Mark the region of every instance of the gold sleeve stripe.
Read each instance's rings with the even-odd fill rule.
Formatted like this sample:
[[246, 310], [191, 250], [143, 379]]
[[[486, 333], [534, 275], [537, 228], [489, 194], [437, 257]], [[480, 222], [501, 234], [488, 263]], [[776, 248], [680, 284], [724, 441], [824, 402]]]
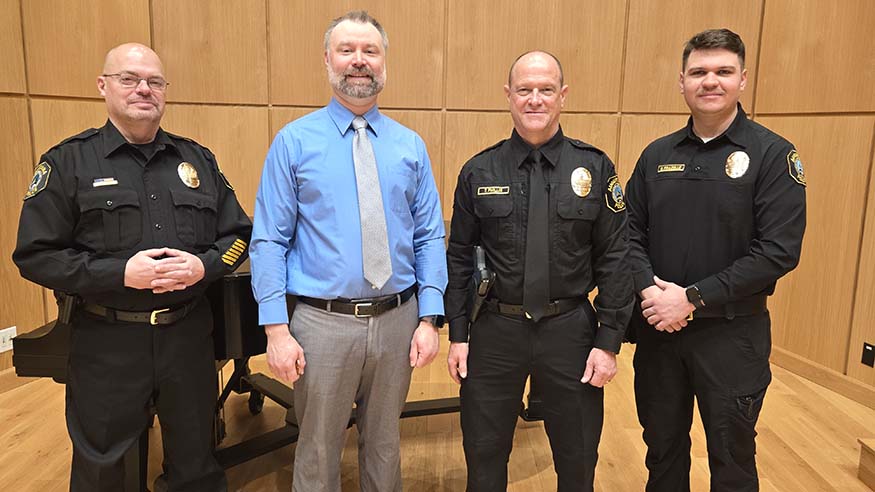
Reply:
[[236, 245], [232, 245], [229, 249], [229, 251], [234, 251], [240, 253], [242, 253], [245, 249], [245, 247], [240, 246]]
[[229, 266], [233, 266], [239, 259], [243, 254], [247, 246], [246, 242], [238, 238], [234, 242], [222, 256], [222, 261]]

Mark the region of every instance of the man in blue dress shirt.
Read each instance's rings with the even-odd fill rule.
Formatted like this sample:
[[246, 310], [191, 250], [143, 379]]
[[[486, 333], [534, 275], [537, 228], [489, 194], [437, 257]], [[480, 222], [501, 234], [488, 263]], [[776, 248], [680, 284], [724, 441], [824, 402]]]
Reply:
[[[365, 12], [353, 11], [331, 22], [325, 36], [325, 61], [334, 96], [327, 106], [289, 124], [277, 134], [266, 159], [256, 203], [253, 238], [250, 250], [254, 293], [259, 305], [259, 320], [268, 335], [267, 358], [271, 371], [281, 379], [295, 383], [295, 409], [300, 428], [294, 465], [293, 491], [340, 491], [340, 460], [348, 421], [355, 402], [359, 441], [360, 484], [363, 491], [401, 491], [398, 419], [406, 399], [412, 368], [428, 365], [439, 350], [438, 328], [443, 324], [443, 296], [447, 280], [442, 213], [424, 141], [414, 132], [380, 113], [375, 102], [385, 83], [387, 36], [380, 24]], [[383, 279], [376, 280], [367, 272], [373, 256], [384, 257]], [[359, 174], [359, 164], [377, 161], [372, 187]], [[383, 205], [376, 217], [365, 216], [368, 192]], [[297, 302], [291, 320], [286, 310]]]

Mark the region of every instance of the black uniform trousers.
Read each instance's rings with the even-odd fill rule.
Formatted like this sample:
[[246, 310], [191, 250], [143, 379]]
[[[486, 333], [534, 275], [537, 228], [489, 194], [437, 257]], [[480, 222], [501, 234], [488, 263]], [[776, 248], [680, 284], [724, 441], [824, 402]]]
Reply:
[[603, 417], [603, 390], [580, 382], [595, 335], [595, 314], [588, 302], [584, 302], [579, 308], [535, 322], [521, 317], [507, 316], [490, 311], [484, 311], [472, 328], [469, 341], [468, 374], [460, 389], [463, 441], [468, 473], [467, 492], [504, 492], [507, 488], [507, 467], [526, 379], [529, 373], [542, 392], [545, 426], [552, 450], [559, 492], [592, 490]]
[[160, 420], [164, 453], [164, 474], [170, 491], [223, 491], [227, 489], [224, 473], [214, 457], [213, 427], [217, 388], [212, 331], [212, 316], [208, 302], [203, 298], [189, 315], [173, 324], [153, 326], [147, 323], [111, 321], [80, 311], [74, 314], [66, 396], [66, 420], [73, 447], [71, 492], [119, 491], [123, 489], [124, 473], [123, 456], [150, 423], [150, 403], [154, 401]]
[[[634, 359], [636, 401], [639, 421], [644, 429], [643, 437], [648, 448], [645, 462], [649, 472], [646, 490], [650, 492], [664, 491], [679, 492], [690, 490], [690, 432], [695, 397], [705, 430], [711, 476], [711, 491], [755, 491], [759, 488], [755, 460], [755, 427], [771, 375], [768, 358], [771, 348], [770, 321], [768, 313], [732, 318], [704, 318], [691, 320], [687, 327], [676, 333], [659, 332], [645, 323], [638, 331], [638, 342]], [[637, 321], [643, 323], [639, 312]]]

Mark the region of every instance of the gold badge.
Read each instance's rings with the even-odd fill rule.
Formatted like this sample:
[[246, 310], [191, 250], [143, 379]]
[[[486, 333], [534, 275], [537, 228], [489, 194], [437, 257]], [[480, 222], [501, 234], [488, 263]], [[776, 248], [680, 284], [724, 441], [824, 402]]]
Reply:
[[749, 167], [750, 159], [746, 153], [742, 151], [736, 151], [729, 155], [726, 160], [725, 169], [727, 176], [734, 179], [741, 177], [746, 173]]
[[787, 158], [790, 176], [798, 183], [804, 186], [807, 184], [802, 163], [796, 150], [792, 149], [788, 155]]
[[685, 169], [685, 164], [662, 164], [664, 165], [659, 165], [657, 169], [657, 173], [672, 172], [683, 172]]
[[33, 178], [24, 197], [24, 201], [34, 196], [46, 187], [51, 173], [51, 167], [45, 160], [44, 162], [39, 163], [35, 170]]
[[607, 205], [613, 212], [617, 213], [625, 210], [626, 206], [623, 194], [623, 190], [618, 178], [615, 174], [608, 181], [607, 189], [605, 195]]
[[510, 186], [483, 186], [477, 188], [477, 196], [492, 195], [505, 195], [509, 194]]
[[590, 193], [592, 186], [592, 177], [590, 171], [583, 167], [578, 167], [571, 173], [571, 183], [572, 189], [577, 196], [581, 197], [585, 197]]
[[190, 188], [194, 189], [198, 188], [200, 183], [196, 168], [191, 164], [187, 162], [183, 162], [179, 164], [177, 171], [180, 178], [183, 183]]

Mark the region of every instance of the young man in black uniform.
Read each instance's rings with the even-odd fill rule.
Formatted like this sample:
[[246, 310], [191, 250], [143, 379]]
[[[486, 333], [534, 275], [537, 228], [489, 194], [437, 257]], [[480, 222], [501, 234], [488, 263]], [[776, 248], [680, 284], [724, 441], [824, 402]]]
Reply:
[[639, 340], [634, 360], [636, 401], [647, 447], [648, 491], [689, 491], [690, 439], [694, 396], [706, 431], [712, 491], [746, 491], [759, 489], [755, 461], [755, 426], [770, 379], [770, 318], [765, 304], [778, 279], [798, 265], [805, 223], [805, 179], [801, 161], [792, 143], [747, 118], [738, 100], [747, 80], [742, 39], [727, 29], [703, 31], [689, 40], [684, 50], [679, 86], [692, 115], [686, 127], [651, 143], [643, 152], [627, 187], [631, 240], [630, 251], [635, 288], [642, 298], [641, 309], [632, 319]]
[[164, 132], [159, 126], [164, 110], [166, 83], [160, 59], [150, 48], [137, 44], [123, 44], [110, 51], [96, 84], [107, 105], [108, 121], [102, 128], [89, 130], [63, 141], [43, 155], [24, 199], [14, 259], [24, 277], [65, 296], [75, 296], [66, 399], [67, 426], [73, 445], [71, 491], [121, 491], [125, 469], [121, 458], [150, 423], [150, 402], [154, 401], [160, 421], [164, 446], [164, 472], [170, 491], [214, 491], [226, 489], [224, 472], [213, 457], [212, 430], [216, 396], [211, 310], [203, 295], [208, 284], [236, 268], [245, 257], [252, 226], [209, 150], [188, 139]]
[[[449, 283], [445, 299], [451, 343], [448, 359], [450, 375], [461, 384], [461, 420], [468, 473], [467, 491], [506, 491], [507, 465], [526, 377], [530, 375], [543, 392], [544, 416], [560, 491], [592, 490], [603, 417], [603, 386], [616, 374], [616, 357], [635, 300], [626, 262], [627, 249], [626, 214], [622, 190], [610, 160], [602, 151], [563, 134], [558, 121], [567, 91], [558, 59], [547, 53], [536, 51], [524, 54], [513, 63], [505, 89], [515, 127], [511, 137], [473, 156], [461, 170], [456, 188], [448, 252]], [[482, 312], [469, 331], [470, 314], [468, 310], [475, 244], [484, 247], [488, 267], [496, 273], [495, 284]], [[586, 296], [597, 285], [599, 292], [593, 309]]]

